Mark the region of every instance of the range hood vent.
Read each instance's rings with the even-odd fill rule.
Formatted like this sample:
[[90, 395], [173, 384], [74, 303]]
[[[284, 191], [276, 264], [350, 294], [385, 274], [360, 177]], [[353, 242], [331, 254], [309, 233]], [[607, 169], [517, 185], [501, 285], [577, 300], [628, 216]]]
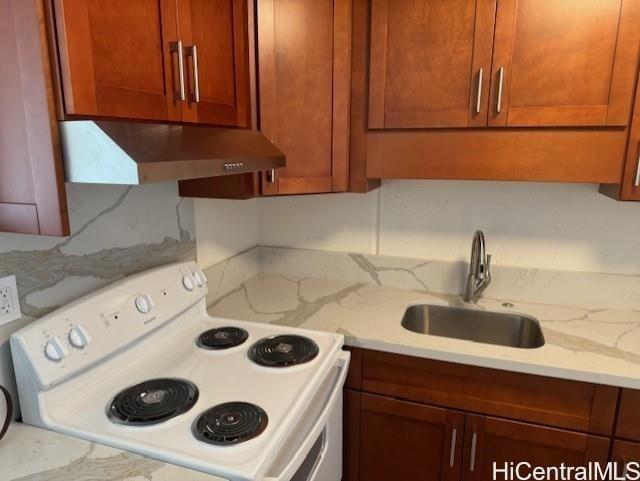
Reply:
[[78, 183], [124, 184], [133, 185], [155, 182], [201, 178], [278, 168], [285, 166], [285, 155], [259, 132], [254, 130], [226, 129], [198, 126], [110, 121], [83, 121], [60, 121], [60, 128], [66, 181]]

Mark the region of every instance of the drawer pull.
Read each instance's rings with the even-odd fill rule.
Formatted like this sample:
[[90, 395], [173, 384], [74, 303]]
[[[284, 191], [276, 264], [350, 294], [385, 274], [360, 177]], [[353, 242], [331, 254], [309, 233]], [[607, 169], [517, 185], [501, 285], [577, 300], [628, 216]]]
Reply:
[[457, 439], [457, 429], [453, 428], [455, 429], [452, 429], [451, 439], [450, 454], [449, 466], [453, 468], [455, 463], [455, 458]]
[[178, 71], [178, 77], [179, 86], [178, 90], [175, 95], [176, 101], [185, 101], [186, 99], [185, 89], [184, 68], [184, 57], [183, 44], [181, 40], [170, 43], [170, 50], [172, 53], [176, 53], [177, 57]]
[[483, 85], [483, 68], [480, 68], [478, 74], [477, 96], [476, 101], [476, 114], [480, 114], [481, 110], [482, 91]]
[[477, 433], [475, 432], [472, 434], [471, 449], [470, 463], [469, 470], [474, 473], [475, 467], [476, 458], [477, 440]]
[[194, 45], [186, 47], [186, 54], [192, 58], [192, 66], [193, 88], [193, 92], [190, 96], [190, 102], [197, 103], [201, 102], [200, 101], [199, 69], [198, 56], [197, 46], [194, 43]]
[[640, 143], [639, 145], [639, 150], [637, 163], [636, 174], [634, 184], [635, 187], [640, 187]]
[[500, 67], [498, 71], [498, 87], [497, 100], [496, 111], [498, 114], [501, 113], [502, 107], [503, 85], [504, 81], [504, 67]]

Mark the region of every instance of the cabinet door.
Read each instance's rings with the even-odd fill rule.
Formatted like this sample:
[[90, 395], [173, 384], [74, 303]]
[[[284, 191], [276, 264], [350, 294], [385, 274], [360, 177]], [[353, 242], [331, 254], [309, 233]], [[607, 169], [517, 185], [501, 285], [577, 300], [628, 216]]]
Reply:
[[65, 110], [68, 115], [97, 116], [160, 120], [182, 120], [181, 105], [179, 97], [178, 55], [171, 52], [171, 43], [178, 41], [175, 0], [54, 0], [59, 51], [63, 84]]
[[362, 393], [358, 391], [350, 389], [344, 389], [343, 416], [343, 481], [359, 481], [360, 459], [360, 427], [361, 403]]
[[484, 126], [487, 121], [488, 84], [490, 72], [496, 0], [372, 0], [369, 105], [369, 129]]
[[49, 235], [69, 235], [69, 227], [59, 142], [52, 91], [52, 79], [45, 34], [43, 4], [41, 0], [5, 0], [0, 3], [0, 112], [0, 231]]
[[221, 125], [248, 127], [250, 123], [247, 18], [247, 9], [246, 0], [178, 0], [178, 17], [180, 36], [185, 48], [185, 73], [187, 85], [187, 101], [184, 106], [184, 119], [188, 121]]
[[616, 427], [615, 434], [616, 437], [640, 442], [640, 391], [629, 389], [623, 389], [620, 401]]
[[387, 481], [392, 479], [418, 481], [459, 480], [462, 454], [461, 447], [464, 428], [464, 414], [457, 412], [364, 393], [361, 398], [360, 437], [360, 468], [359, 473], [361, 481]]
[[[616, 185], [602, 186], [601, 190], [614, 197], [623, 200], [640, 200], [640, 84], [639, 82], [635, 100], [635, 105], [627, 148], [626, 160], [620, 185]], [[622, 396], [636, 397], [636, 402], [640, 402], [640, 394], [632, 394], [632, 391], [627, 391]], [[637, 431], [636, 437], [640, 442], [640, 427], [636, 427]], [[638, 418], [640, 421], [640, 414]]]
[[266, 173], [263, 178], [263, 195], [335, 192], [347, 190], [348, 160], [348, 124], [350, 77], [351, 25], [351, 0], [259, 0], [257, 13], [260, 110], [260, 130], [286, 154], [287, 166], [275, 172]]
[[500, 0], [497, 13], [489, 125], [498, 126], [621, 126], [628, 124], [638, 60], [640, 5], [639, 0]]
[[[614, 440], [611, 455], [611, 460], [617, 464], [618, 473], [621, 475], [628, 474], [630, 479], [636, 479], [640, 473], [640, 443], [635, 443], [617, 440]], [[629, 471], [634, 468], [634, 473]]]
[[[563, 463], [569, 466], [583, 466], [590, 461], [606, 463], [609, 449], [609, 439], [586, 434], [476, 415], [467, 415], [464, 450], [465, 454], [462, 469], [462, 479], [468, 481], [492, 481], [494, 462], [497, 468], [503, 468], [510, 463], [528, 462], [533, 466], [559, 466]], [[498, 478], [505, 478], [500, 473]]]
[[640, 200], [640, 117], [636, 117], [630, 134], [627, 152], [627, 156], [619, 196], [620, 200]]

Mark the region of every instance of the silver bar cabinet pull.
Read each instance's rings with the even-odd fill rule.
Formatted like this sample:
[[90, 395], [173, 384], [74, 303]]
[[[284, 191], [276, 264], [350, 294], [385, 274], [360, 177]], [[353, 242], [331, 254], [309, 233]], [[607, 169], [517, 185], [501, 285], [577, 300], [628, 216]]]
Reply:
[[197, 45], [194, 45], [186, 47], [186, 55], [192, 57], [192, 64], [193, 88], [193, 92], [190, 96], [190, 102], [196, 103], [200, 102], [199, 72], [198, 56]]
[[271, 169], [267, 171], [267, 181], [270, 183], [274, 183], [276, 178], [275, 169]]
[[455, 462], [455, 458], [457, 439], [457, 429], [454, 428], [452, 431], [451, 438], [450, 454], [449, 465], [450, 467], [454, 467]]
[[639, 149], [637, 165], [636, 174], [634, 184], [635, 187], [640, 187], [640, 143], [639, 145]]
[[476, 101], [476, 114], [479, 114], [481, 111], [482, 90], [483, 86], [483, 68], [480, 68], [478, 74], [477, 96]]
[[496, 111], [497, 113], [501, 113], [502, 107], [503, 85], [504, 81], [504, 67], [500, 67], [498, 71], [498, 87], [497, 100]]
[[472, 435], [471, 448], [470, 464], [469, 468], [471, 472], [474, 472], [475, 468], [476, 455], [477, 441], [477, 434], [475, 431]]
[[186, 99], [185, 89], [184, 68], [184, 59], [183, 44], [181, 40], [170, 43], [170, 51], [177, 54], [178, 66], [179, 86], [178, 90], [175, 95], [176, 100], [181, 101], [185, 101]]

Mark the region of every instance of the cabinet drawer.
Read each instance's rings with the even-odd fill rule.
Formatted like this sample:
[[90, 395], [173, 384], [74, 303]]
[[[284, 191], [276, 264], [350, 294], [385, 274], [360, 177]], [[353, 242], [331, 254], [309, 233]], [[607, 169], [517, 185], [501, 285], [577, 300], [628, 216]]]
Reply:
[[362, 354], [362, 391], [374, 393], [476, 413], [485, 414], [597, 434], [610, 435], [613, 429], [618, 392], [617, 388], [585, 383], [469, 366], [381, 352], [364, 350]]
[[636, 441], [640, 441], [640, 391], [628, 389], [624, 389], [622, 392], [618, 418], [616, 428], [616, 437]]

